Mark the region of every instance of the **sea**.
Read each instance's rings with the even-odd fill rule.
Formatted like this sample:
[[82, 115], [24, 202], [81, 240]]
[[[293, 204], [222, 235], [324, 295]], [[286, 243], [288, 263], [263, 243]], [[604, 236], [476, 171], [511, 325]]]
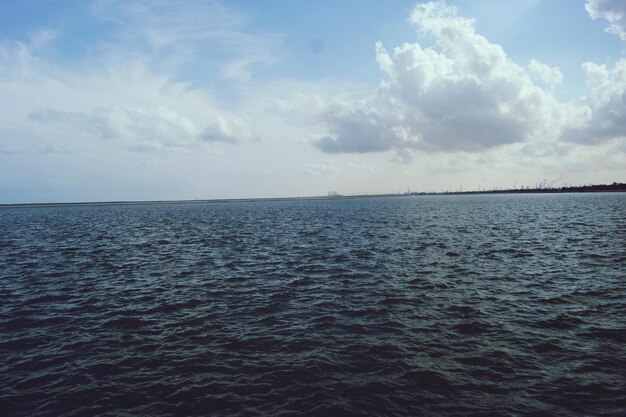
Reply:
[[0, 416], [505, 416], [626, 416], [626, 193], [524, 195], [451, 195], [273, 201], [79, 205], [0, 208]]

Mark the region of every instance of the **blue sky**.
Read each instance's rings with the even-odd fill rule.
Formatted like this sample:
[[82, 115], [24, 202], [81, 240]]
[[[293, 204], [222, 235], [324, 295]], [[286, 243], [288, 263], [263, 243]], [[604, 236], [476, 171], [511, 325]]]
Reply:
[[626, 181], [626, 33], [625, 2], [616, 0], [557, 0], [396, 2], [359, 1], [319, 2], [265, 1], [84, 1], [6, 0], [0, 7], [0, 203], [19, 202], [214, 198], [321, 195], [333, 189], [345, 194], [404, 191], [485, 188], [545, 182], [555, 184]]

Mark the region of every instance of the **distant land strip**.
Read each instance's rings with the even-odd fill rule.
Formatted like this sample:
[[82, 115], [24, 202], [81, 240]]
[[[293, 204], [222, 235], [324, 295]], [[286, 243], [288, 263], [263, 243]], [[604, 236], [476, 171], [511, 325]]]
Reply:
[[122, 201], [63, 202], [33, 203], [16, 203], [0, 204], [0, 208], [35, 207], [64, 206], [87, 206], [112, 205], [170, 204], [205, 203], [226, 203], [249, 202], [276, 201], [325, 200], [388, 197], [444, 195], [467, 195], [490, 194], [530, 194], [583, 193], [612, 192], [626, 192], [626, 183], [619, 183], [615, 182], [611, 184], [585, 185], [564, 187], [520, 188], [465, 191], [418, 192], [379, 194], [345, 195], [339, 194], [328, 196], [257, 198], [223, 199], [168, 200]]
[[418, 192], [406, 193], [403, 195], [450, 195], [485, 194], [520, 194], [543, 193], [579, 193], [602, 192], [626, 192], [626, 183], [619, 183], [615, 182], [611, 184], [585, 185], [562, 187], [533, 187], [505, 189], [497, 189], [473, 191], [455, 191], [433, 192]]

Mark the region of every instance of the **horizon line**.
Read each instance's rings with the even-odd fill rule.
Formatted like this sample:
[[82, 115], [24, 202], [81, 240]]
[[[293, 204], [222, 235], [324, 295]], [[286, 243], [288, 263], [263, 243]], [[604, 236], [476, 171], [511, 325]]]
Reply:
[[613, 182], [612, 184], [595, 184], [564, 187], [520, 188], [480, 190], [454, 191], [389, 193], [344, 195], [340, 194], [330, 194], [326, 196], [257, 197], [243, 198], [184, 199], [180, 200], [126, 200], [92, 201], [43, 202], [0, 203], [0, 208], [41, 207], [51, 206], [112, 205], [170, 204], [203, 203], [226, 203], [249, 202], [276, 201], [319, 200], [335, 200], [339, 199], [416, 196], [449, 195], [471, 195], [494, 194], [536, 194], [559, 193], [582, 193], [605, 192], [626, 192], [626, 183]]

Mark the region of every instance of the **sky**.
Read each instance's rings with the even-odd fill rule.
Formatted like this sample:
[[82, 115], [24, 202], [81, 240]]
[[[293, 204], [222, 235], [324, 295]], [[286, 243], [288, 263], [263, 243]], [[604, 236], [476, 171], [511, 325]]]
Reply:
[[404, 1], [233, 1], [3, 0], [0, 4], [0, 203], [240, 198], [318, 196], [334, 190], [343, 195], [535, 186], [626, 182], [626, 0], [454, 0], [426, 2]]

